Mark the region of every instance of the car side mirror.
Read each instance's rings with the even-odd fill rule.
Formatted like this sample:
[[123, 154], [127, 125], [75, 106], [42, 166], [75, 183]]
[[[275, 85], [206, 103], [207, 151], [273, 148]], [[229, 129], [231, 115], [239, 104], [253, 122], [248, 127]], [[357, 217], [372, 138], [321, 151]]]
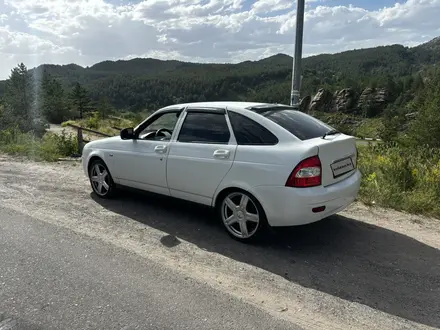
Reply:
[[127, 140], [134, 139], [134, 129], [132, 128], [125, 128], [121, 130], [120, 135], [121, 139], [123, 140]]

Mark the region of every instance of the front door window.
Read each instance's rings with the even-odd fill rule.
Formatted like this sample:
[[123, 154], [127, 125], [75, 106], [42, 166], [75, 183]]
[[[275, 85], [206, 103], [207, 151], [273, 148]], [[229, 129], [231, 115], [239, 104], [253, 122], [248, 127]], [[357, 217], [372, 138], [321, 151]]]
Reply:
[[161, 114], [139, 133], [139, 139], [144, 140], [169, 141], [171, 137], [179, 117], [180, 112], [169, 112], [167, 113]]

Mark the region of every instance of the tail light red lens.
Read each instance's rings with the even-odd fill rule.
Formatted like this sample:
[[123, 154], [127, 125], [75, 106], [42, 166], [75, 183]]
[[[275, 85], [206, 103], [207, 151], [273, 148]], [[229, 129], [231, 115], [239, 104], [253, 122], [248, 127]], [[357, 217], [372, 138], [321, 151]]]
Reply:
[[301, 188], [312, 187], [321, 185], [322, 172], [321, 169], [321, 162], [318, 156], [313, 156], [302, 161], [297, 165], [289, 177], [286, 183], [286, 186], [291, 187]]

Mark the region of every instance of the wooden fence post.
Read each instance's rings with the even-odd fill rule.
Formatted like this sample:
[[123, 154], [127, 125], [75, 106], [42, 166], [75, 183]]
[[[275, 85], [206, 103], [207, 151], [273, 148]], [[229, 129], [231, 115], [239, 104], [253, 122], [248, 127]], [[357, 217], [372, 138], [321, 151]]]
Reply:
[[94, 134], [99, 136], [106, 137], [111, 137], [112, 135], [86, 128], [71, 124], [67, 124], [67, 126], [71, 127], [77, 130], [77, 140], [79, 152], [81, 154], [86, 143], [90, 142], [89, 140], [85, 140], [83, 137], [83, 132], [86, 132]]
[[82, 128], [77, 128], [77, 140], [78, 144], [79, 154], [82, 154], [83, 149], [84, 145], [83, 138], [83, 133]]

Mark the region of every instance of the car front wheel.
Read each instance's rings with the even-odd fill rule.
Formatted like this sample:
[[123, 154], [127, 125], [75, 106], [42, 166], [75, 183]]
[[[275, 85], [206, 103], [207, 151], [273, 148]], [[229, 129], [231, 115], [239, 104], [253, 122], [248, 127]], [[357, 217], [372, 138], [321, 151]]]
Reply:
[[91, 185], [93, 190], [99, 197], [104, 198], [109, 198], [114, 196], [115, 190], [115, 185], [112, 178], [110, 173], [107, 167], [103, 161], [99, 159], [93, 161], [89, 167], [89, 177]]
[[262, 238], [268, 228], [267, 221], [264, 211], [259, 202], [250, 194], [244, 191], [233, 191], [223, 195], [219, 204], [218, 205], [218, 210], [219, 216], [226, 230], [233, 238], [242, 242], [254, 242]]

